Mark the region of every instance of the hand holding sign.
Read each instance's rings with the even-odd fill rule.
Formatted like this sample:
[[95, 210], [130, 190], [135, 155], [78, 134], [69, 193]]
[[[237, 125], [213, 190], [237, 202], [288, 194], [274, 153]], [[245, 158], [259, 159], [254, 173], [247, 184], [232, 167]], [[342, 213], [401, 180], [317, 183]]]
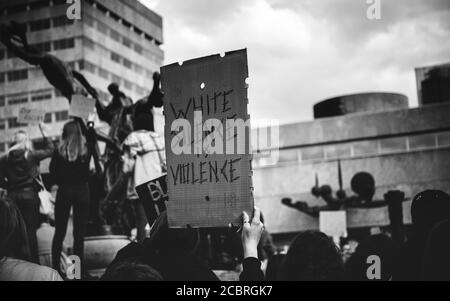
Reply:
[[251, 221], [249, 216], [244, 210], [243, 215], [243, 221], [241, 238], [243, 246], [244, 252], [244, 258], [253, 257], [258, 258], [257, 246], [261, 238], [262, 234], [264, 230], [264, 226], [260, 219], [261, 217], [261, 212], [259, 208], [255, 207], [253, 217]]

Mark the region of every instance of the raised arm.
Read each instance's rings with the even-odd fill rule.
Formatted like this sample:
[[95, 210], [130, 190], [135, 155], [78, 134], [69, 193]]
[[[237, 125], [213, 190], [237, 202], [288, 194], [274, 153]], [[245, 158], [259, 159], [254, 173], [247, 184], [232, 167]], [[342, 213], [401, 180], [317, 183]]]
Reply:
[[260, 219], [261, 213], [260, 209], [255, 207], [253, 217], [250, 221], [249, 215], [245, 212], [243, 212], [243, 221], [241, 238], [244, 252], [243, 270], [240, 276], [240, 281], [264, 281], [264, 275], [261, 269], [261, 263], [258, 258], [258, 244], [261, 238], [261, 236], [264, 230], [264, 226]]
[[72, 74], [75, 79], [79, 81], [88, 92], [94, 99], [98, 101], [98, 94], [96, 90], [92, 87], [84, 76], [80, 73], [78, 71], [72, 70]]

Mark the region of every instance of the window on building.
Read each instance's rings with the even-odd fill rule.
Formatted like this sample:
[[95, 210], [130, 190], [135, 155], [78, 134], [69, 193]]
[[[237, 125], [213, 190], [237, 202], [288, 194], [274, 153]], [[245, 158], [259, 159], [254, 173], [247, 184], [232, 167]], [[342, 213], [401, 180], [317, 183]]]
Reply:
[[150, 42], [154, 41], [153, 40], [153, 37], [147, 34], [144, 34], [145, 39], [149, 41]]
[[287, 150], [279, 150], [279, 157], [278, 162], [282, 163], [287, 162], [298, 162], [299, 160], [299, 150], [297, 149], [291, 149]]
[[121, 36], [118, 32], [114, 30], [110, 30], [110, 37], [114, 40], [118, 42], [121, 42]]
[[5, 59], [6, 53], [5, 49], [0, 49], [0, 60], [1, 60]]
[[137, 85], [135, 85], [135, 91], [138, 95], [142, 96], [145, 96], [145, 89]]
[[118, 54], [114, 52], [111, 52], [111, 60], [117, 63], [121, 63], [121, 56]]
[[124, 82], [124, 87], [129, 90], [132, 90], [133, 89], [133, 85], [130, 81], [126, 80], [122, 81]]
[[406, 137], [398, 137], [394, 138], [380, 139], [380, 147], [381, 153], [389, 153], [402, 152], [407, 150], [407, 148]]
[[91, 73], [95, 74], [96, 72], [96, 66], [88, 61], [85, 60], [84, 63], [83, 70], [85, 70]]
[[4, 107], [5, 105], [5, 97], [4, 96], [0, 96], [0, 107]]
[[98, 67], [98, 72], [99, 76], [105, 79], [109, 79], [109, 72], [106, 70], [100, 67]]
[[69, 118], [69, 112], [67, 111], [60, 111], [55, 113], [55, 119], [57, 122], [64, 121], [68, 120]]
[[37, 94], [31, 96], [31, 100], [32, 102], [36, 102], [48, 100], [52, 98], [52, 93], [50, 89], [49, 91], [43, 92], [41, 92]]
[[5, 73], [4, 72], [0, 72], [0, 83], [4, 83], [5, 81]]
[[29, 27], [31, 32], [43, 30], [49, 29], [50, 27], [50, 19], [46, 18], [48, 19], [44, 19], [33, 21], [32, 20], [29, 24]]
[[83, 40], [83, 46], [92, 50], [96, 49], [95, 48], [95, 45], [93, 41], [91, 39], [84, 37]]
[[8, 104], [10, 105], [14, 105], [26, 103], [28, 102], [28, 96], [25, 95], [23, 96], [10, 97], [8, 100]]
[[74, 21], [69, 19], [66, 15], [61, 15], [63, 16], [60, 16], [52, 18], [52, 21], [53, 27], [61, 27], [71, 25], [75, 22]]
[[104, 24], [100, 22], [97, 22], [97, 30], [103, 34], [108, 35], [108, 27]]
[[125, 37], [123, 37], [122, 40], [122, 44], [127, 47], [130, 48], [132, 48], [132, 41], [129, 39]]
[[378, 153], [378, 142], [376, 141], [359, 141], [361, 142], [357, 142], [353, 143], [353, 155], [356, 156], [364, 156], [373, 155]]
[[4, 153], [6, 151], [6, 147], [5, 143], [0, 143], [0, 153]]
[[144, 73], [144, 71], [143, 67], [140, 66], [136, 64], [133, 65], [135, 71], [137, 72], [135, 73], [142, 74]]
[[144, 33], [143, 32], [140, 28], [136, 27], [133, 28], [133, 29], [136, 34], [140, 36]]
[[324, 151], [323, 147], [306, 147], [308, 148], [303, 148], [300, 150], [301, 156], [301, 160], [304, 161], [319, 160], [323, 160], [324, 158]]
[[17, 117], [11, 117], [13, 118], [8, 118], [8, 128], [11, 129], [22, 127], [26, 126], [26, 124], [23, 124], [19, 123]]
[[6, 120], [2, 119], [0, 119], [0, 130], [2, 130], [6, 129]]
[[44, 123], [52, 123], [52, 113], [46, 113], [44, 116]]
[[28, 69], [23, 69], [19, 70], [10, 71], [7, 73], [7, 77], [9, 82], [15, 81], [24, 80], [28, 78]]
[[443, 132], [445, 133], [441, 133], [437, 134], [438, 141], [438, 145], [442, 147], [450, 146], [450, 132]]
[[95, 27], [94, 20], [91, 16], [87, 15], [85, 15], [84, 14], [83, 19], [84, 24], [88, 25], [90, 27]]
[[425, 134], [423, 135], [410, 136], [409, 139], [409, 146], [410, 150], [432, 148], [436, 147], [436, 138], [435, 134]]
[[39, 43], [31, 45], [32, 47], [37, 49], [38, 51], [43, 52], [50, 52], [51, 50], [51, 42], [41, 42], [43, 43]]
[[136, 44], [134, 44], [134, 49], [136, 53], [137, 51], [137, 53], [142, 55], [143, 51], [142, 47], [140, 45]]
[[112, 82], [113, 82], [119, 85], [120, 86], [122, 82], [122, 79], [118, 76], [113, 74], [112, 77]]
[[53, 42], [53, 46], [54, 50], [61, 50], [65, 49], [74, 48], [75, 46], [75, 42], [74, 38], [67, 38], [69, 39], [65, 39], [57, 40]]
[[125, 58], [123, 58], [123, 65], [127, 68], [132, 69], [132, 65], [133, 65], [131, 61]]
[[348, 144], [337, 144], [335, 145], [329, 145], [325, 147], [325, 152], [327, 160], [328, 159], [333, 159], [346, 158], [351, 157], [351, 146]]

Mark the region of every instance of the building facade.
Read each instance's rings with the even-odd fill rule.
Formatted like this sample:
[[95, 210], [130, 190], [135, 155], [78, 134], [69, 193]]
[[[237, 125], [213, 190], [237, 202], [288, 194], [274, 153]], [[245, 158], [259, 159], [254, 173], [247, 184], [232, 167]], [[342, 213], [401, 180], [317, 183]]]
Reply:
[[[26, 24], [29, 43], [45, 52], [49, 52], [66, 62], [73, 68], [81, 72], [99, 93], [101, 101], [108, 103], [110, 96], [107, 92], [107, 86], [112, 82], [119, 84], [122, 90], [135, 101], [149, 94], [153, 83], [152, 77], [154, 71], [158, 71], [164, 60], [164, 54], [161, 46], [163, 42], [162, 25], [162, 18], [137, 1], [129, 0], [110, 1], [106, 0], [91, 0], [81, 1], [81, 20], [69, 20], [66, 13], [70, 5], [64, 0], [2, 0], [0, 4], [0, 13], [1, 23], [14, 21]], [[14, 132], [22, 128], [28, 130], [32, 139], [38, 142], [41, 136], [37, 127], [28, 127], [18, 123], [17, 118], [20, 108], [27, 107], [43, 109], [47, 112], [45, 118], [50, 137], [60, 136], [63, 124], [67, 121], [69, 105], [67, 100], [49, 84], [39, 67], [32, 66], [17, 58], [0, 43], [0, 153], [7, 150]], [[156, 121], [162, 120], [162, 116], [156, 116]], [[100, 123], [96, 123], [97, 127], [105, 127]]]
[[[324, 201], [313, 196], [310, 191], [315, 184], [316, 173], [320, 185], [329, 184], [333, 189], [334, 195], [339, 188], [338, 179], [338, 159], [341, 163], [344, 189], [348, 197], [355, 194], [350, 187], [351, 178], [358, 172], [364, 171], [372, 174], [376, 183], [375, 199], [382, 200], [385, 193], [390, 190], [402, 190], [409, 200], [419, 192], [428, 189], [440, 189], [450, 193], [450, 103], [438, 103], [411, 109], [405, 106], [405, 96], [392, 94], [383, 97], [389, 105], [383, 104], [383, 98], [379, 99], [380, 105], [369, 105], [351, 106], [359, 109], [343, 115], [341, 110], [337, 116], [316, 119], [312, 121], [283, 125], [279, 129], [280, 152], [276, 157], [255, 156], [253, 166], [254, 200], [264, 213], [267, 227], [272, 233], [288, 233], [308, 229], [319, 229], [318, 220], [281, 204], [281, 198], [290, 198], [294, 201], [306, 201], [310, 206], [325, 205]], [[347, 223], [349, 228], [384, 226], [390, 225], [386, 208], [359, 212], [348, 210]], [[410, 224], [410, 200], [404, 204], [404, 223]], [[367, 93], [349, 99], [361, 101], [370, 100], [376, 96]], [[341, 96], [335, 100], [342, 101]]]

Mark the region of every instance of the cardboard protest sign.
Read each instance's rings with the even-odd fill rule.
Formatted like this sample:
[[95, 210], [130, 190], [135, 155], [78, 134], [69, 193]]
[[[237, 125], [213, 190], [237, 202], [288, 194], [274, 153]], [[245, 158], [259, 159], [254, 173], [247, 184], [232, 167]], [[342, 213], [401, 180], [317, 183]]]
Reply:
[[135, 188], [142, 203], [147, 217], [148, 222], [151, 226], [158, 217], [162, 212], [166, 211], [166, 202], [168, 201], [167, 188], [167, 175], [152, 180], [146, 183], [140, 185]]
[[333, 238], [346, 237], [347, 235], [347, 220], [346, 211], [321, 211], [319, 217], [319, 223], [320, 231]]
[[45, 114], [46, 112], [43, 110], [28, 108], [22, 107], [19, 111], [18, 119], [18, 123], [23, 124], [39, 124], [44, 122]]
[[247, 86], [245, 82], [248, 76], [247, 54], [246, 49], [227, 53], [224, 57], [216, 55], [186, 61], [182, 65], [176, 64], [168, 65], [161, 68], [162, 88], [165, 94], [164, 108], [166, 153], [168, 174], [168, 223], [171, 228], [192, 227], [225, 227], [231, 223], [237, 224], [243, 210], [251, 214], [253, 207], [251, 172], [250, 129], [250, 119], [247, 113]]
[[73, 95], [71, 100], [69, 112], [69, 116], [76, 117], [78, 117], [82, 119], [88, 119], [89, 115], [94, 113], [95, 104], [95, 100], [91, 98], [86, 97], [82, 95]]

